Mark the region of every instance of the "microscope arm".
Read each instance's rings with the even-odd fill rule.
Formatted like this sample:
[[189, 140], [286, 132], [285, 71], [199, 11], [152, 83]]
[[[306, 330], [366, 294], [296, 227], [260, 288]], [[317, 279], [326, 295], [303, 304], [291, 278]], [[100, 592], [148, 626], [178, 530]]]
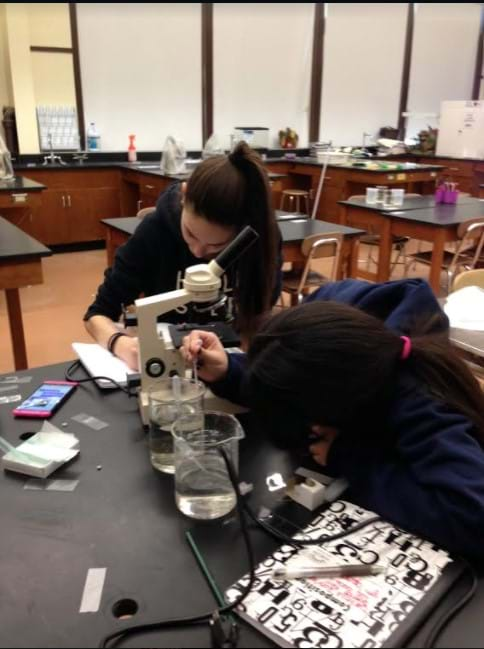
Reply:
[[159, 336], [158, 329], [158, 317], [190, 302], [204, 303], [217, 299], [221, 286], [221, 277], [230, 265], [258, 239], [258, 234], [248, 225], [216, 258], [208, 263], [191, 266], [186, 270], [183, 289], [139, 299], [135, 301], [137, 316], [141, 380], [140, 403], [143, 422], [147, 424], [148, 410], [148, 392], [165, 378], [178, 374], [182, 376], [186, 368], [181, 355], [175, 348], [171, 341]]

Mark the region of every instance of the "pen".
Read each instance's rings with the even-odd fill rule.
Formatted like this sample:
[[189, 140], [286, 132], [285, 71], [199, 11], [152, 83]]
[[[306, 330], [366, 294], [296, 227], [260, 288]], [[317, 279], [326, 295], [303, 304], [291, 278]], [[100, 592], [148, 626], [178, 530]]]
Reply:
[[371, 565], [357, 564], [353, 565], [349, 564], [340, 566], [314, 567], [277, 568], [272, 571], [272, 578], [279, 580], [314, 578], [316, 577], [323, 578], [357, 577], [374, 576], [385, 573], [385, 567], [378, 565]]

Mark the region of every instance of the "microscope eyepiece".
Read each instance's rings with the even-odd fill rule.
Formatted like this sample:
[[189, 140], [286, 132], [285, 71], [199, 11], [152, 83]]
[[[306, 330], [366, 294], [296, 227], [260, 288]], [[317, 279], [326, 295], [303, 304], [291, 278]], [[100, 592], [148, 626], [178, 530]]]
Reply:
[[258, 233], [250, 226], [246, 226], [235, 238], [214, 260], [223, 272], [227, 270], [229, 266], [233, 264], [259, 237]]

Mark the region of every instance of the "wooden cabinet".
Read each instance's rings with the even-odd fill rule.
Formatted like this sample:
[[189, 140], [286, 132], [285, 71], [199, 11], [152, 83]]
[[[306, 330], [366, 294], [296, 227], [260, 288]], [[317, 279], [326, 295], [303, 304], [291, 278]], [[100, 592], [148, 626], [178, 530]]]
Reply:
[[[351, 196], [365, 194], [367, 186], [383, 185], [398, 188], [403, 188], [410, 192], [416, 192], [426, 194], [433, 192], [438, 171], [425, 170], [390, 170], [384, 172], [333, 165], [329, 165], [327, 169], [319, 201], [316, 217], [321, 220], [340, 223], [340, 207], [338, 202]], [[312, 212], [323, 169], [322, 165], [318, 165], [296, 162], [294, 163], [284, 163], [284, 171], [289, 175], [286, 184], [287, 188], [305, 190], [309, 192], [310, 208]], [[270, 162], [270, 170], [278, 172], [277, 163]]]
[[66, 216], [66, 204], [65, 191], [58, 189], [50, 189], [44, 191], [42, 197], [42, 205], [33, 213], [33, 218], [35, 234], [36, 239], [47, 245], [51, 245], [62, 244], [70, 242], [68, 226], [69, 222]]
[[0, 192], [0, 215], [14, 225], [18, 227], [31, 236], [37, 239], [36, 234], [34, 214], [41, 203], [41, 192], [32, 192], [11, 191], [7, 192]]
[[32, 235], [46, 245], [54, 245], [79, 243], [104, 239], [104, 232], [100, 222], [103, 218], [115, 218], [121, 216], [120, 197], [120, 170], [91, 169], [45, 170], [29, 169], [25, 175], [46, 185], [47, 189], [43, 191], [41, 205], [33, 211], [32, 226]]
[[478, 161], [457, 159], [436, 156], [430, 157], [411, 155], [405, 155], [398, 158], [407, 161], [422, 164], [437, 164], [446, 168], [438, 175], [442, 180], [450, 182], [455, 182], [459, 191], [465, 193], [478, 197], [480, 196], [479, 185], [484, 183], [484, 165]]
[[438, 164], [445, 167], [440, 177], [445, 181], [455, 182], [460, 192], [468, 193], [472, 195], [477, 195], [477, 187], [475, 187], [474, 168], [474, 161], [449, 159], [445, 158], [423, 158], [420, 162], [424, 164]]
[[171, 184], [176, 181], [170, 178], [129, 170], [122, 170], [121, 191], [122, 200], [121, 213], [124, 216], [134, 216], [141, 208], [151, 207], [155, 205], [160, 194]]

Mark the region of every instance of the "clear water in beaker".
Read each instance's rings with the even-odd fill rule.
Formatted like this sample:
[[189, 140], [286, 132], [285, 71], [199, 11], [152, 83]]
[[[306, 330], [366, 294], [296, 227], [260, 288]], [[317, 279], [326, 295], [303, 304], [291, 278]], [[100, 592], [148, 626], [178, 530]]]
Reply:
[[203, 384], [178, 377], [173, 377], [162, 381], [149, 392], [149, 413], [150, 417], [149, 434], [149, 441], [150, 457], [153, 467], [162, 472], [174, 474], [174, 455], [173, 440], [171, 428], [174, 421], [183, 417], [192, 417], [192, 425], [197, 422], [199, 429], [203, 423], [203, 398], [205, 391]]
[[205, 412], [203, 427], [197, 426], [196, 417], [182, 417], [175, 422], [172, 428], [175, 452], [175, 497], [177, 505], [181, 512], [192, 518], [207, 520], [218, 518], [227, 514], [236, 506], [236, 496], [223, 458], [219, 449], [223, 448], [237, 472], [238, 466], [238, 443], [244, 436], [243, 428], [234, 416], [225, 413]]

